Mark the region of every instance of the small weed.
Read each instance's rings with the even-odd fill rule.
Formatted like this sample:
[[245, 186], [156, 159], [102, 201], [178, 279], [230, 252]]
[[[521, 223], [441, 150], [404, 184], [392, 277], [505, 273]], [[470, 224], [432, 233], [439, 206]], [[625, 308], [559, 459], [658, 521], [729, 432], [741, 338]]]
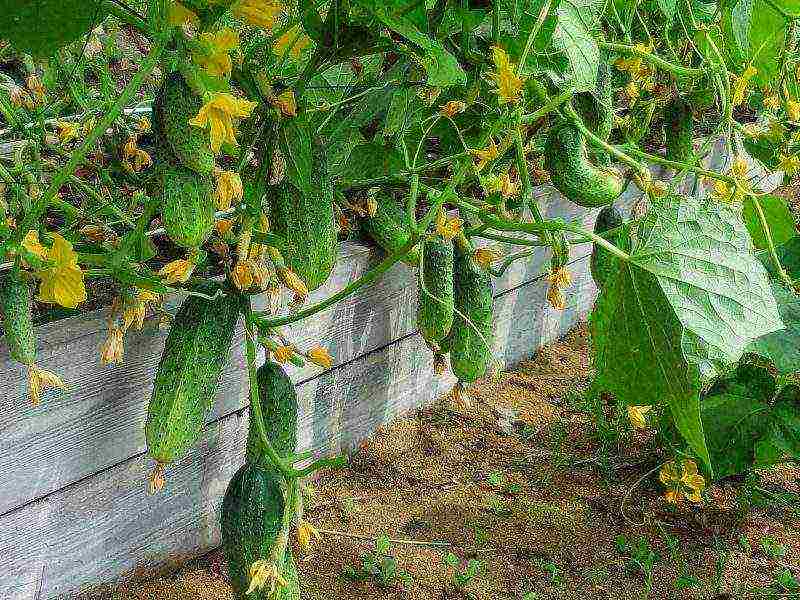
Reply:
[[742, 551], [748, 554], [752, 554], [752, 547], [748, 539], [744, 534], [740, 534], [737, 540], [739, 546]]
[[361, 565], [356, 568], [349, 566], [344, 569], [343, 575], [353, 581], [362, 581], [373, 580], [379, 587], [387, 588], [399, 583], [402, 586], [407, 586], [413, 581], [409, 572], [399, 569], [395, 559], [389, 552], [391, 545], [387, 537], [383, 536], [376, 541], [375, 551], [364, 554], [361, 558]]
[[766, 556], [773, 559], [781, 558], [785, 556], [787, 551], [786, 547], [774, 540], [774, 538], [768, 536], [761, 539], [759, 543]]
[[661, 560], [661, 556], [651, 548], [650, 544], [646, 538], [640, 537], [635, 540], [629, 541], [625, 536], [621, 535], [616, 538], [616, 547], [620, 554], [627, 557], [626, 569], [632, 573], [639, 573], [644, 577], [646, 589], [646, 597], [648, 597], [653, 588], [653, 571], [655, 564]]
[[538, 567], [549, 574], [550, 582], [558, 586], [564, 585], [564, 572], [552, 559], [547, 561], [538, 561]]
[[471, 559], [464, 565], [459, 557], [452, 553], [448, 553], [444, 558], [444, 563], [456, 570], [454, 571], [452, 578], [453, 585], [462, 590], [480, 573], [484, 566], [482, 561]]
[[498, 516], [507, 518], [512, 516], [513, 512], [502, 499], [495, 494], [487, 494], [486, 499], [486, 509]]

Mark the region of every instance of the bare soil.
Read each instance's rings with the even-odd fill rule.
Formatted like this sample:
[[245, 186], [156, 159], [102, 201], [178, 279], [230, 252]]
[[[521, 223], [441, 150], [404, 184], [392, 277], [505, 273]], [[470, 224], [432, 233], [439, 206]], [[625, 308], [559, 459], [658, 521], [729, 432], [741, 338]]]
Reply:
[[[647, 433], [635, 435], [618, 419], [624, 433], [618, 438], [594, 426], [585, 392], [590, 371], [587, 331], [581, 326], [516, 369], [472, 388], [473, 406], [458, 409], [450, 398], [387, 425], [353, 455], [350, 469], [318, 478], [307, 517], [326, 533], [306, 556], [297, 551], [303, 599], [515, 599], [752, 598], [791, 597], [792, 578], [800, 580], [800, 468], [783, 467], [746, 480], [729, 481], [711, 486], [705, 506], [668, 506], [653, 472], [663, 460]], [[234, 597], [226, 581], [225, 562], [218, 550], [189, 564], [170, 577], [121, 586], [106, 596], [117, 600], [227, 600]], [[409, 577], [407, 585], [396, 579], [382, 585], [377, 576], [356, 582], [345, 575], [349, 568], [358, 570], [366, 553], [375, 552], [375, 538], [386, 535], [393, 540], [387, 553]], [[456, 569], [443, 560], [451, 553], [460, 559], [462, 573], [470, 559], [481, 563], [476, 575], [463, 586], [455, 584]], [[611, 407], [599, 407], [610, 418]]]

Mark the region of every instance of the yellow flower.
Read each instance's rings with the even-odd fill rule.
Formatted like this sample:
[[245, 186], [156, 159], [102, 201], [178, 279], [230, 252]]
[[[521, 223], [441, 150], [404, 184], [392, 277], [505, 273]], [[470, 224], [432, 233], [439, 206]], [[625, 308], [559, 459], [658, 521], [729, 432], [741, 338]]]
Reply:
[[233, 220], [227, 219], [221, 219], [215, 223], [215, 227], [217, 231], [222, 237], [226, 237], [231, 232], [233, 225]]
[[749, 138], [756, 139], [760, 137], [766, 133], [766, 129], [763, 124], [755, 123], [749, 123], [744, 125], [742, 129], [744, 134]]
[[508, 173], [505, 173], [499, 177], [499, 190], [503, 198], [508, 199], [516, 196], [518, 192], [518, 183], [511, 179]]
[[653, 45], [638, 43], [633, 46], [633, 51], [629, 57], [619, 58], [614, 63], [617, 68], [621, 70], [629, 73], [636, 78], [641, 78], [647, 75], [650, 71], [649, 66], [643, 62], [643, 58], [636, 53], [651, 53], [653, 49]]
[[563, 293], [558, 287], [551, 285], [548, 289], [546, 296], [547, 300], [552, 307], [557, 310], [563, 310], [566, 308], [566, 304], [565, 297]]
[[85, 301], [87, 296], [84, 281], [84, 274], [77, 262], [77, 255], [72, 248], [72, 244], [57, 233], [52, 233], [53, 245], [47, 252], [47, 260], [51, 264], [35, 273], [41, 281], [38, 298], [41, 302], [56, 303], [68, 308], [74, 308], [81, 302]]
[[497, 86], [497, 91], [501, 104], [516, 102], [521, 98], [524, 85], [524, 80], [516, 75], [515, 66], [510, 60], [505, 50], [497, 46], [492, 46], [493, 59], [496, 70], [490, 74], [490, 78], [494, 81]]
[[740, 156], [738, 156], [734, 159], [730, 169], [730, 175], [736, 179], [742, 180], [746, 180], [748, 174], [749, 168], [747, 160]]
[[308, 296], [308, 289], [304, 282], [290, 269], [283, 267], [277, 269], [278, 275], [284, 285], [295, 293], [297, 297], [304, 298]]
[[625, 93], [629, 100], [634, 101], [639, 97], [640, 93], [639, 86], [635, 81], [631, 80], [625, 87]]
[[477, 172], [479, 172], [489, 163], [499, 157], [499, 149], [494, 140], [490, 138], [489, 142], [486, 148], [482, 150], [480, 149], [470, 149], [469, 153], [479, 161], [475, 167]]
[[57, 121], [56, 124], [59, 130], [59, 140], [63, 143], [67, 143], [77, 138], [80, 132], [80, 126], [78, 123], [67, 121]]
[[745, 99], [747, 90], [751, 79], [757, 74], [757, 69], [751, 65], [748, 65], [743, 74], [735, 79], [732, 100], [733, 106], [737, 106], [743, 103]]
[[46, 97], [46, 91], [39, 77], [35, 74], [31, 74], [26, 79], [26, 87], [32, 92], [36, 99], [38, 105], [44, 104]]
[[566, 307], [566, 301], [562, 290], [572, 284], [572, 276], [567, 267], [563, 266], [549, 273], [546, 278], [550, 285], [547, 292], [546, 297], [548, 301], [555, 310], [564, 310]]
[[679, 464], [674, 461], [669, 461], [662, 466], [659, 473], [659, 479], [666, 488], [665, 497], [668, 503], [676, 504], [685, 498], [697, 503], [702, 502], [701, 493], [705, 487], [705, 479], [698, 472], [696, 463], [689, 459], [685, 459]]
[[216, 179], [215, 200], [219, 210], [227, 210], [235, 199], [237, 201], [243, 199], [243, 187], [240, 175], [236, 172], [219, 169], [215, 171]]
[[776, 94], [768, 94], [763, 99], [763, 107], [768, 110], [777, 110], [780, 106], [780, 97]]
[[122, 158], [122, 162], [125, 169], [130, 173], [137, 173], [152, 165], [152, 160], [149, 154], [137, 146], [137, 140], [136, 136], [131, 136], [123, 147]]
[[193, 59], [195, 63], [207, 71], [213, 77], [226, 77], [231, 74], [232, 62], [229, 52], [239, 46], [240, 42], [238, 32], [226, 27], [214, 33], [208, 32], [200, 35], [199, 39], [204, 48], [204, 53], [197, 52], [193, 53]]
[[800, 102], [793, 100], [788, 100], [786, 103], [786, 109], [787, 115], [790, 121], [795, 122], [800, 121]]
[[252, 287], [253, 283], [253, 274], [247, 261], [238, 261], [231, 272], [231, 278], [235, 286], [240, 290], [246, 290]]
[[314, 526], [303, 519], [297, 527], [298, 542], [302, 550], [306, 552], [308, 551], [311, 545], [312, 538], [317, 540], [321, 540], [321, 534]]
[[297, 108], [296, 99], [293, 90], [287, 90], [272, 99], [272, 104], [285, 116], [293, 117], [297, 115]]
[[170, 5], [168, 11], [168, 21], [170, 25], [178, 27], [188, 24], [195, 24], [199, 23], [199, 19], [196, 14], [177, 1], [173, 1]]
[[28, 386], [29, 396], [33, 405], [36, 406], [40, 403], [42, 390], [50, 387], [58, 389], [65, 390], [66, 386], [58, 376], [51, 372], [41, 369], [35, 365], [28, 365]]
[[227, 142], [233, 145], [237, 144], [233, 119], [249, 116], [252, 111], [258, 104], [245, 99], [240, 99], [229, 93], [216, 92], [212, 95], [208, 102], [201, 108], [196, 116], [190, 120], [190, 124], [202, 128], [209, 128], [211, 145], [214, 152], [219, 152], [223, 143]]
[[729, 185], [724, 181], [719, 180], [715, 180], [711, 192], [712, 196], [718, 199], [723, 200], [727, 200], [731, 197], [732, 193]]
[[793, 175], [800, 170], [800, 157], [797, 155], [785, 156], [787, 155], [780, 155], [780, 161], [778, 166], [779, 170], [783, 170], [786, 175]]
[[645, 429], [647, 425], [646, 416], [652, 409], [652, 406], [646, 405], [639, 406], [631, 405], [627, 407], [627, 414], [632, 426], [636, 429]]
[[378, 204], [376, 198], [371, 195], [366, 201], [366, 212], [369, 217], [373, 217], [377, 214]]
[[331, 368], [333, 360], [327, 349], [321, 346], [314, 346], [308, 353], [308, 359], [315, 364], [327, 369]]
[[475, 262], [484, 269], [489, 269], [493, 263], [500, 259], [503, 256], [497, 251], [488, 247], [482, 247], [475, 250], [474, 255]]
[[437, 233], [447, 240], [453, 239], [461, 231], [462, 225], [461, 219], [457, 217], [452, 217], [448, 218], [445, 212], [441, 210], [437, 217], [436, 227]]
[[448, 102], [443, 106], [441, 107], [440, 112], [441, 115], [451, 118], [457, 114], [462, 113], [466, 108], [465, 102], [452, 100]]
[[273, 352], [273, 356], [275, 361], [281, 364], [286, 363], [294, 354], [294, 352], [290, 346], [282, 345], [276, 348]]
[[38, 230], [30, 230], [24, 237], [21, 244], [24, 249], [43, 260], [47, 259], [48, 250], [39, 242]]
[[245, 20], [248, 23], [253, 26], [268, 30], [273, 28], [283, 8], [280, 2], [273, 0], [241, 0], [233, 6], [232, 11], [234, 15]]
[[571, 273], [567, 267], [563, 266], [550, 273], [547, 277], [547, 280], [553, 285], [561, 289], [568, 287], [572, 284], [572, 277]]
[[147, 117], [143, 116], [136, 122], [136, 127], [139, 132], [146, 133], [151, 130], [151, 122]]
[[287, 31], [274, 42], [273, 49], [274, 53], [279, 56], [284, 56], [288, 50], [295, 58], [299, 58], [303, 50], [311, 44], [311, 40], [306, 34], [301, 32], [299, 24]]
[[117, 327], [112, 327], [109, 331], [108, 337], [101, 347], [100, 354], [101, 364], [105, 365], [113, 363], [121, 364], [124, 354], [123, 333], [121, 329]]
[[282, 588], [286, 586], [287, 582], [282, 576], [274, 562], [270, 560], [263, 559], [256, 561], [250, 565], [249, 570], [250, 585], [245, 593], [248, 595], [265, 587], [269, 590], [265, 597], [272, 597], [277, 588]]
[[195, 262], [185, 259], [176, 259], [165, 265], [160, 269], [159, 274], [169, 286], [178, 283], [185, 283], [191, 275], [195, 267]]

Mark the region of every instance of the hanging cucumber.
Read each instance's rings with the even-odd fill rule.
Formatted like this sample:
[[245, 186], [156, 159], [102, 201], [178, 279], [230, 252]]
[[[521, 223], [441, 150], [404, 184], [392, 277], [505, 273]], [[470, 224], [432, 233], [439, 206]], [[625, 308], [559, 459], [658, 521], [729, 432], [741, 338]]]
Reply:
[[[262, 417], [271, 443], [278, 454], [284, 457], [294, 452], [297, 440], [297, 410], [298, 404], [295, 386], [281, 365], [268, 360], [257, 371], [257, 380], [262, 409]], [[251, 411], [247, 448], [247, 460], [266, 469], [273, 468], [266, 452]]]
[[18, 269], [13, 269], [0, 284], [0, 311], [5, 339], [11, 358], [28, 367], [32, 367], [36, 359], [36, 352], [32, 313], [32, 289], [28, 282], [24, 279]]
[[693, 155], [692, 143], [694, 134], [694, 124], [691, 106], [680, 97], [675, 95], [666, 105], [664, 111], [664, 119], [666, 158], [673, 161], [682, 162], [687, 162]]
[[[404, 208], [388, 193], [381, 191], [376, 196], [377, 206], [375, 214], [363, 220], [362, 225], [364, 231], [377, 245], [390, 254], [395, 252], [408, 243], [411, 236], [411, 232], [408, 226]], [[402, 260], [407, 264], [415, 267], [419, 265], [419, 252], [418, 247], [414, 247]]]
[[[612, 76], [609, 64], [606, 60], [601, 60], [598, 65], [597, 80], [595, 91], [577, 93], [573, 98], [575, 108], [585, 124], [592, 132], [604, 141], [608, 141], [612, 132], [614, 119]], [[610, 164], [611, 158], [608, 153], [600, 149], [593, 148], [590, 154], [594, 160], [605, 165]]]
[[597, 207], [611, 204], [623, 191], [623, 180], [616, 169], [595, 166], [588, 158], [584, 137], [576, 127], [569, 122], [553, 125], [549, 132], [544, 152], [546, 168], [550, 174], [552, 185], [570, 200], [582, 207]]
[[[619, 259], [606, 249], [594, 243], [590, 263], [590, 268], [593, 279], [599, 289], [603, 289], [620, 268]], [[594, 233], [601, 234], [614, 230], [618, 230], [613, 234], [605, 237], [609, 242], [619, 247], [623, 242], [624, 234], [619, 228], [623, 226], [623, 218], [620, 212], [613, 204], [603, 208], [597, 216], [594, 228]]]
[[421, 335], [428, 344], [434, 347], [450, 332], [454, 318], [454, 257], [453, 242], [437, 236], [425, 241], [422, 246], [423, 264], [418, 302], [417, 323]]
[[213, 198], [213, 184], [210, 177], [200, 175], [189, 169], [177, 165], [160, 168], [163, 225], [168, 237], [179, 246], [189, 249], [199, 248], [210, 236], [213, 231], [215, 222], [215, 212]]

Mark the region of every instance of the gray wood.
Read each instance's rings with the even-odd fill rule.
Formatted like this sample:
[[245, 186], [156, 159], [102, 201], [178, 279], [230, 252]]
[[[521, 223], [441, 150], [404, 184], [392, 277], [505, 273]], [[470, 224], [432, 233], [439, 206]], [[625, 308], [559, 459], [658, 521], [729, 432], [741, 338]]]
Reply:
[[[163, 493], [150, 497], [146, 491], [146, 478], [152, 464], [143, 453], [0, 517], [0, 598], [7, 600], [32, 600], [44, 567], [43, 598], [57, 597], [115, 580], [122, 574], [144, 573], [197, 555], [219, 545], [218, 509], [228, 481], [243, 460], [247, 426], [246, 410], [238, 410], [208, 424], [200, 444], [184, 459], [167, 470], [167, 487]], [[436, 379], [431, 372], [429, 353], [417, 334], [408, 334], [394, 343], [299, 385], [299, 448], [330, 452], [353, 447], [394, 416], [436, 398], [452, 386], [452, 376]], [[543, 279], [502, 292], [496, 299], [497, 353], [503, 359], [514, 363], [531, 354], [540, 345], [562, 335], [586, 310], [594, 289], [588, 276], [585, 257], [572, 265], [577, 278], [569, 296], [570, 308], [560, 314], [542, 304], [547, 285]]]

